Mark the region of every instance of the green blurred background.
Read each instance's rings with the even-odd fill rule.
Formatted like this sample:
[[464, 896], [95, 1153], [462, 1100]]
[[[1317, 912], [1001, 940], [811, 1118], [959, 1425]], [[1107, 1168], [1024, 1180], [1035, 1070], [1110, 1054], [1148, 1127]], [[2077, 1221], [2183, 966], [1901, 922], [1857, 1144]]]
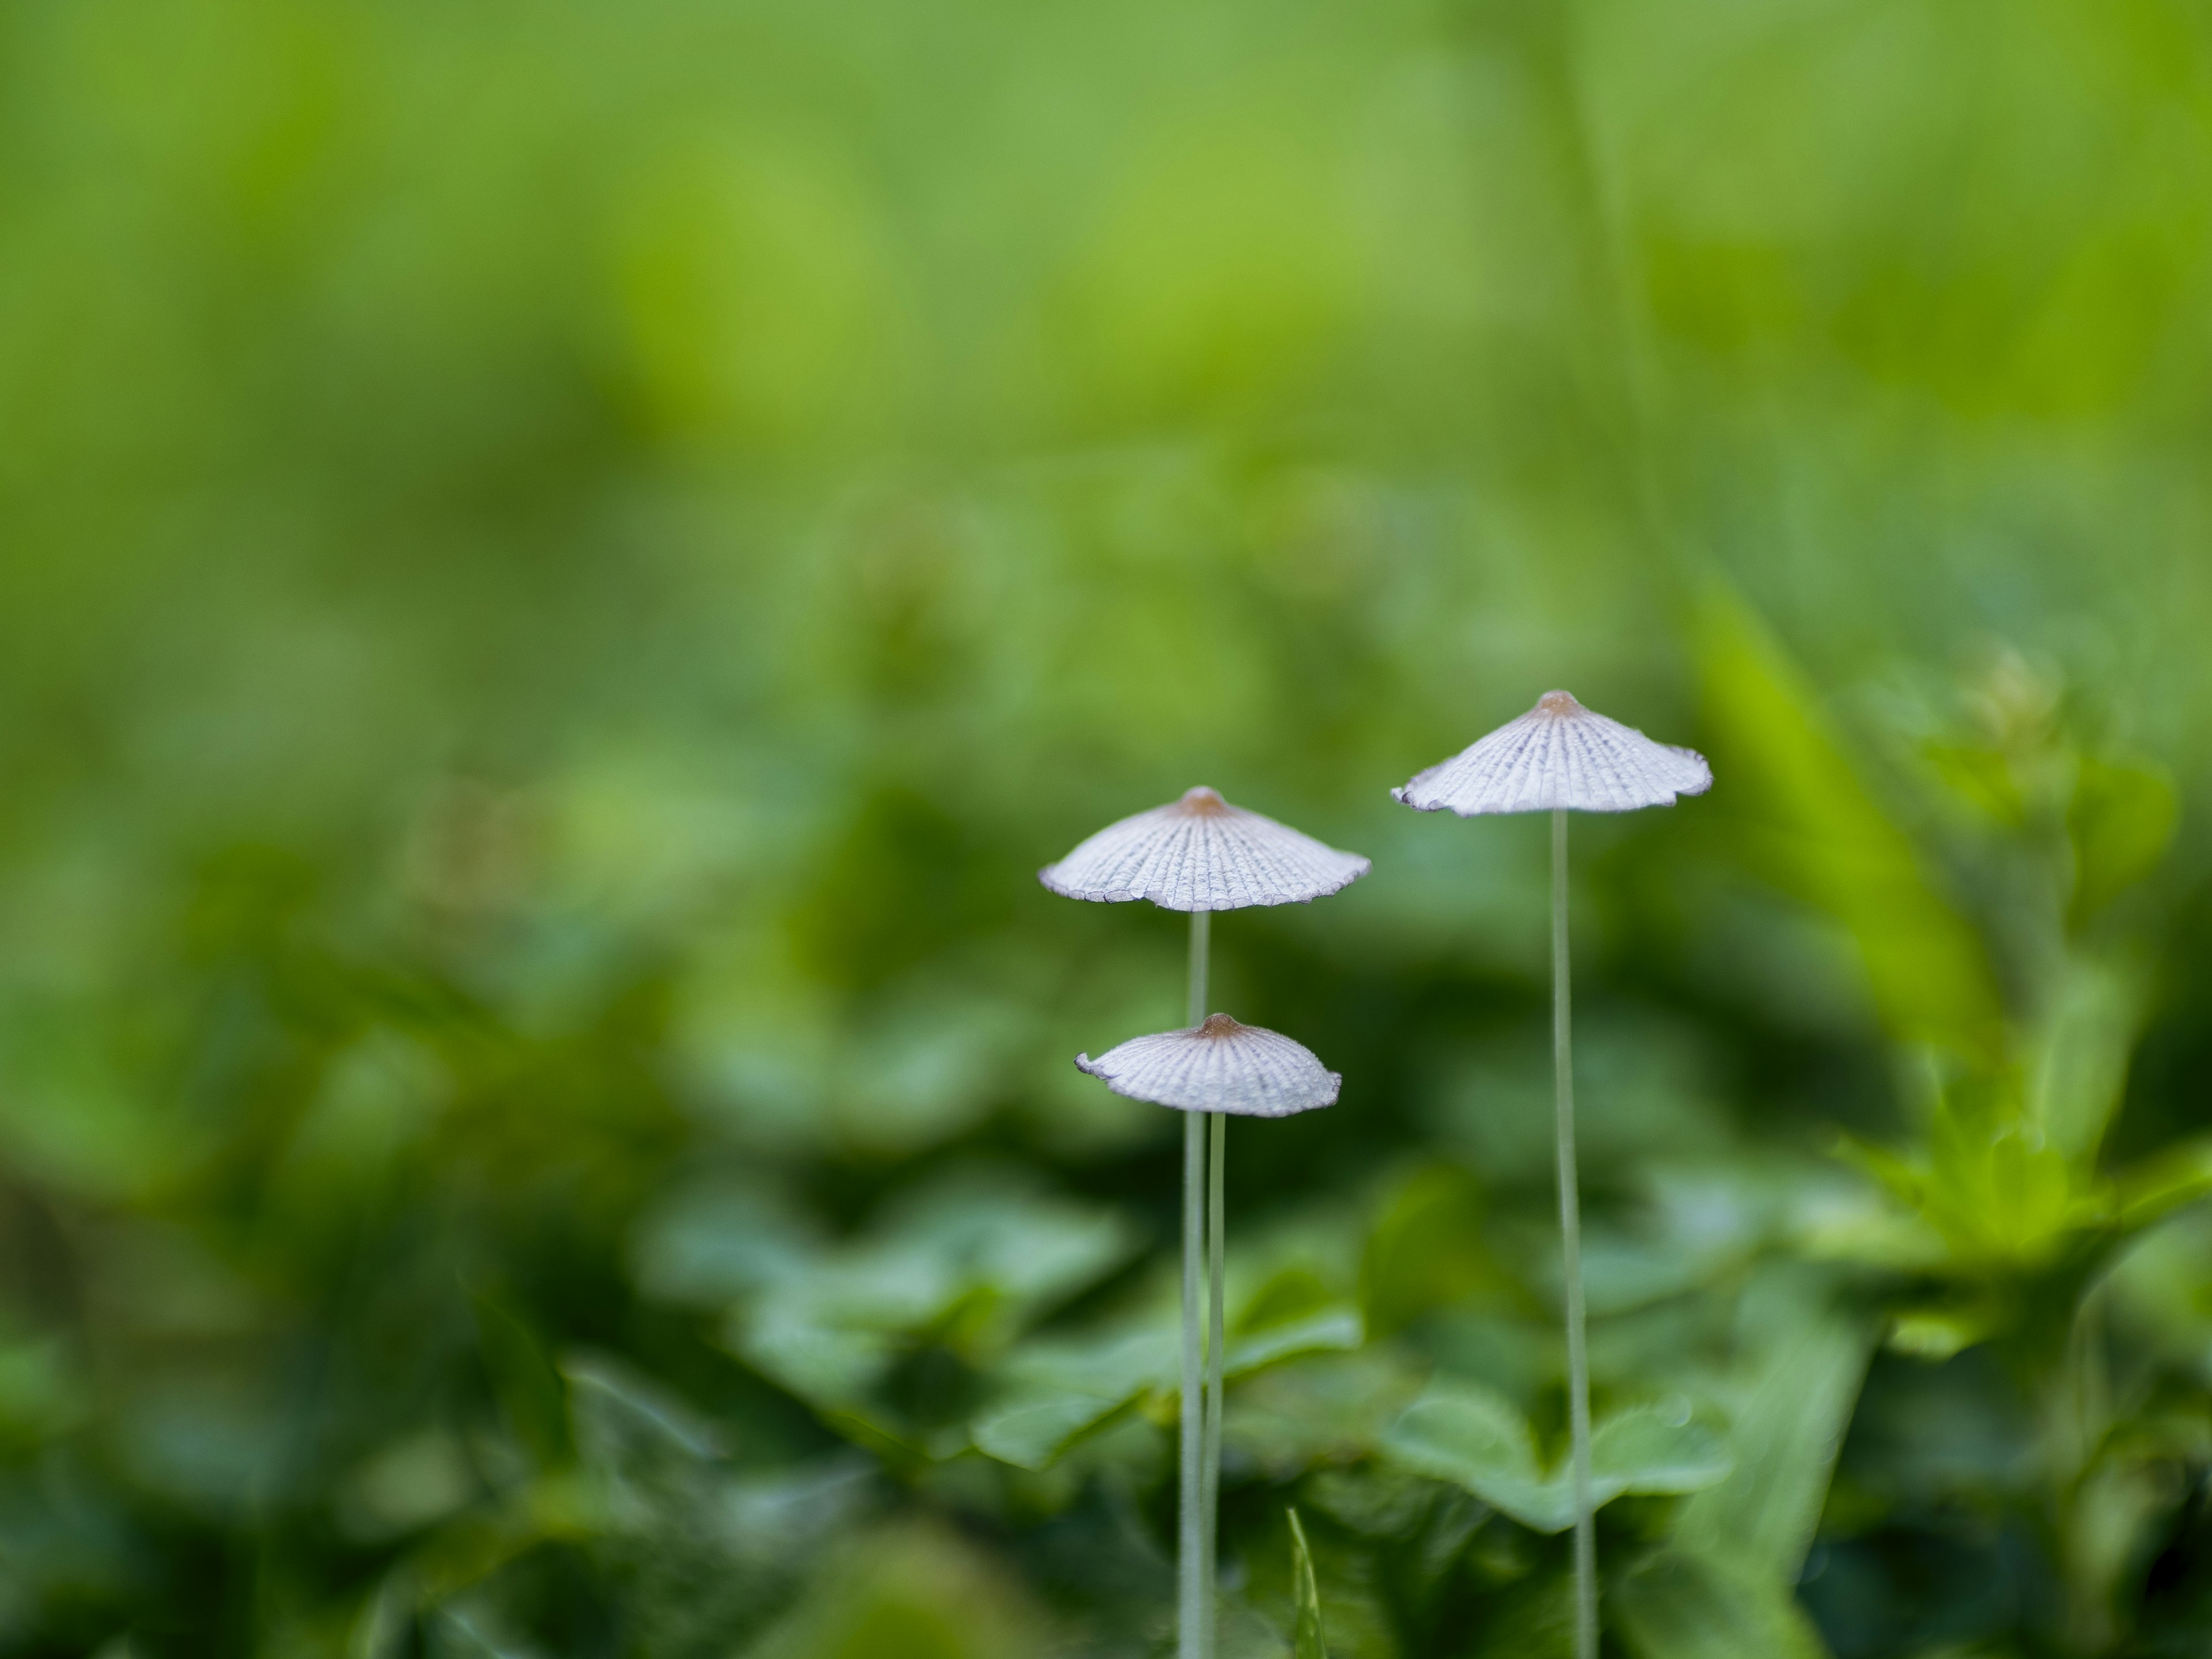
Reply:
[[1704, 1462], [1601, 1511], [1608, 1653], [1643, 1659], [2202, 1655], [2212, 1643], [2212, 9], [2199, 0], [1126, 0], [1115, 6], [658, 0], [17, 0], [0, 21], [0, 1650], [18, 1654], [1013, 1659], [1160, 1654], [1171, 1611], [1172, 1389], [1156, 1358], [1172, 1304], [1176, 1124], [1079, 1077], [1068, 1060], [1181, 1016], [1181, 919], [1053, 898], [1033, 873], [1097, 826], [1201, 782], [1375, 861], [1340, 897], [1217, 921], [1215, 1004], [1300, 1037], [1347, 1079], [1334, 1111], [1234, 1129], [1224, 1659], [1289, 1654], [1296, 1504], [1337, 1659], [1566, 1653], [1564, 1540], [1501, 1509], [1498, 1468], [1409, 1469], [1392, 1425], [1424, 1388], [1485, 1401], [1547, 1464], [1563, 1420], [1548, 1159], [1543, 825], [1413, 815], [1385, 792], [1557, 686], [1716, 763], [1710, 798], [1576, 830], [1580, 1055], [1597, 1406], [1701, 1437]]

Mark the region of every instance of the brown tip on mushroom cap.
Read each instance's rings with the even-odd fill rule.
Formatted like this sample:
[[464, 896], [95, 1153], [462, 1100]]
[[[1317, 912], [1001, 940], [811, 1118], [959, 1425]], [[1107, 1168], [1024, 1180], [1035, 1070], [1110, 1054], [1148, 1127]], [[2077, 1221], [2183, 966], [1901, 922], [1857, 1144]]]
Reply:
[[1245, 1029], [1233, 1018], [1223, 1012], [1216, 1012], [1208, 1016], [1198, 1030], [1199, 1036], [1213, 1038], [1231, 1037]]
[[1583, 712], [1583, 706], [1569, 693], [1562, 690], [1555, 690], [1547, 692], [1540, 699], [1536, 708], [1555, 716], [1565, 716]]
[[1224, 814], [1229, 810], [1224, 798], [1210, 787], [1198, 786], [1187, 791], [1177, 804], [1186, 811], [1193, 814], [1210, 816]]

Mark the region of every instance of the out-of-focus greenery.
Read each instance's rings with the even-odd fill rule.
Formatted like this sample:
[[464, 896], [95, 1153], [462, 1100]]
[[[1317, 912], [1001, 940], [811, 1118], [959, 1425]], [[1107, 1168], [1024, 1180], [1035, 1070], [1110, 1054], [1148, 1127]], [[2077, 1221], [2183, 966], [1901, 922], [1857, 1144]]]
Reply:
[[1638, 1659], [2203, 1654], [2212, 1627], [2212, 15], [2201, 0], [1130, 0], [1111, 6], [477, 0], [21, 0], [0, 27], [0, 1650], [21, 1654], [1006, 1659], [1160, 1653], [1170, 1614], [1174, 1126], [1067, 1064], [1180, 1015], [1180, 919], [1052, 898], [1032, 873], [1093, 828], [1201, 782], [1375, 860], [1372, 876], [1320, 905], [1218, 921], [1215, 1003], [1307, 1042], [1347, 1079], [1334, 1110], [1232, 1130], [1224, 1656], [1538, 1659], [1568, 1650], [1540, 823], [1414, 816], [1384, 792], [1557, 685], [1716, 763], [1709, 799], [1575, 829], [1580, 1054], [1607, 1651]]

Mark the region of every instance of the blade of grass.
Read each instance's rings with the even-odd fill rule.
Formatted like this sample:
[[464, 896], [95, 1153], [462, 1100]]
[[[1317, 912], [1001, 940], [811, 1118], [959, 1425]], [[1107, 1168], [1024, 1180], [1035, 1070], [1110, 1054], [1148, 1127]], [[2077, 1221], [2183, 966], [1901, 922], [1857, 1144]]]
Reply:
[[1295, 1507], [1286, 1510], [1292, 1546], [1295, 1614], [1293, 1659], [1328, 1659], [1318, 1588], [1310, 1551]]

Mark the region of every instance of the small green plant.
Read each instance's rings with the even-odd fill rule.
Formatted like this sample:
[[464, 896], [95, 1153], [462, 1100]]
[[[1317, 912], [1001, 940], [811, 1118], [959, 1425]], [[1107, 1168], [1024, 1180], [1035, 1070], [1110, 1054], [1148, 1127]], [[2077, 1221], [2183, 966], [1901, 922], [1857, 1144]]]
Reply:
[[[1925, 828], [1908, 839], [1864, 781], [1786, 661], [1741, 611], [1717, 603], [1706, 617], [1706, 658], [1725, 755], [1747, 774], [1749, 820], [1768, 873], [1838, 921], [1859, 946], [1875, 1000], [1904, 1061], [1907, 1115], [1901, 1134], [1843, 1136], [1839, 1157], [1868, 1178], [1856, 1203], [1835, 1206], [1804, 1228], [1802, 1250], [1854, 1267], [1879, 1300], [1899, 1387], [1976, 1385], [1979, 1412], [2017, 1416], [2020, 1449], [1993, 1506], [2051, 1563], [2050, 1651], [2110, 1653], [2129, 1636], [2119, 1609], [2206, 1455], [2203, 1410], [2162, 1383], [2144, 1353], [2124, 1357], [2112, 1333], [2112, 1292], [2148, 1231], [2212, 1192], [2212, 1139], [2198, 1135], [2116, 1156], [2115, 1140], [2135, 1052], [2154, 1007], [2143, 914], [2128, 916], [2127, 896], [2155, 872], [2178, 821], [2174, 788], [2155, 765], [2082, 739], [2057, 686], [2012, 654], [2001, 654], [1909, 732], [1895, 759]], [[1972, 878], [1947, 892], [1926, 875], [1928, 846]], [[1846, 1484], [1846, 1513], [1870, 1503]]]

